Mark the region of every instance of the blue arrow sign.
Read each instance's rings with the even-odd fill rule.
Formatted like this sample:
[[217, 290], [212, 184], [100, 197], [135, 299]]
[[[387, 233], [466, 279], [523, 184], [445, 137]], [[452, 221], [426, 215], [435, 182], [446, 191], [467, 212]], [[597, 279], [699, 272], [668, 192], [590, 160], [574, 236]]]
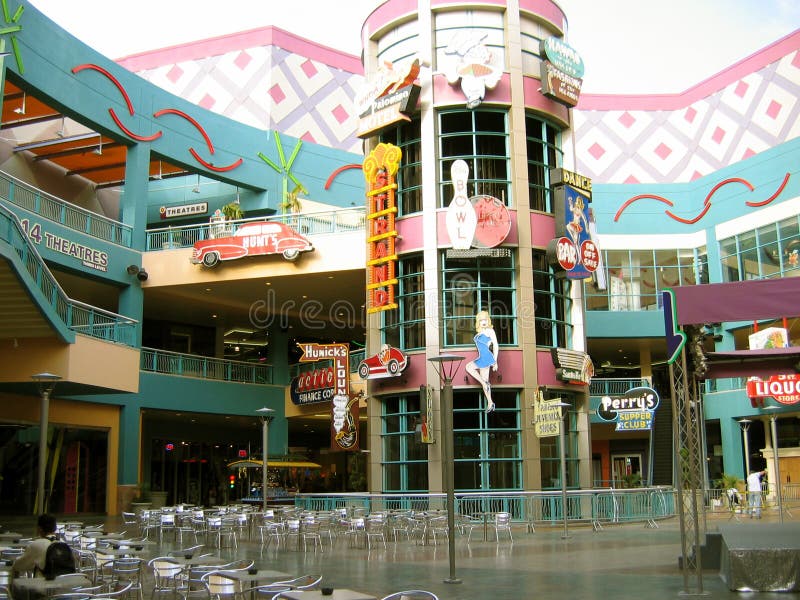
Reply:
[[674, 363], [686, 343], [686, 335], [678, 329], [674, 292], [670, 289], [662, 291], [662, 302], [664, 314], [666, 345], [667, 346], [668, 364]]

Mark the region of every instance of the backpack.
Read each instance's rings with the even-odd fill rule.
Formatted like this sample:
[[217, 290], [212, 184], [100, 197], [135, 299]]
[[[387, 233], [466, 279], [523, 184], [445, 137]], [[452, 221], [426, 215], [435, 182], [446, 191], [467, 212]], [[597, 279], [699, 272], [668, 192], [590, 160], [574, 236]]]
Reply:
[[72, 551], [69, 545], [62, 541], [53, 541], [47, 548], [45, 556], [45, 563], [43, 573], [46, 579], [53, 579], [60, 575], [76, 572], [75, 563]]

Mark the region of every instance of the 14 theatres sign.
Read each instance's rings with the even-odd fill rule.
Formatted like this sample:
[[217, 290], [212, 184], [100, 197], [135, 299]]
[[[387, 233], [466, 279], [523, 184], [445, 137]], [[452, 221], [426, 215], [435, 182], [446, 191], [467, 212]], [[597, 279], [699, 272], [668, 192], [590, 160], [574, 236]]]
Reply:
[[563, 169], [551, 169], [550, 174], [556, 224], [556, 235], [560, 236], [549, 243], [547, 248], [548, 258], [551, 264], [559, 266], [566, 271], [566, 277], [573, 280], [586, 279], [598, 268], [600, 260], [600, 251], [590, 235], [590, 222], [589, 205], [591, 201], [591, 179]]
[[654, 413], [659, 403], [659, 396], [654, 389], [647, 387], [637, 387], [629, 390], [621, 396], [603, 396], [597, 408], [597, 415], [603, 421], [616, 423], [616, 431], [640, 431], [651, 430]]
[[401, 157], [401, 150], [396, 146], [380, 142], [364, 161], [363, 172], [368, 186], [366, 219], [367, 231], [367, 267], [368, 273], [367, 296], [367, 312], [369, 313], [398, 308], [395, 302], [396, 270], [397, 256], [395, 248], [397, 234], [395, 219], [397, 211], [395, 178]]
[[766, 381], [756, 377], [749, 378], [746, 383], [746, 390], [749, 398], [754, 398], [771, 397], [781, 404], [791, 405], [800, 402], [800, 375], [796, 374], [783, 374], [772, 376]]
[[333, 385], [334, 393], [331, 399], [332, 407], [331, 445], [333, 450], [344, 450], [349, 451], [358, 450], [358, 397], [351, 398], [349, 391], [349, 348], [347, 344], [333, 344], [297, 343], [302, 353], [299, 362], [315, 362], [323, 360], [333, 360]]

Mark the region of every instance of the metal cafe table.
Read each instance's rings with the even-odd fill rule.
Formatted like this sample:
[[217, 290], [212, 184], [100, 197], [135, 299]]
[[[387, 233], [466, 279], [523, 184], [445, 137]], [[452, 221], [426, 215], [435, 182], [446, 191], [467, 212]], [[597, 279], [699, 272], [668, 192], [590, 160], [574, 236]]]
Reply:
[[77, 588], [91, 585], [89, 578], [81, 574], [76, 573], [67, 575], [50, 580], [40, 577], [14, 577], [12, 581], [12, 595], [15, 600], [36, 600], [53, 596], [58, 594], [71, 592]]
[[297, 590], [282, 592], [280, 597], [290, 600], [378, 600], [375, 596], [365, 593], [343, 588], [334, 589], [332, 595], [323, 595], [321, 590]]

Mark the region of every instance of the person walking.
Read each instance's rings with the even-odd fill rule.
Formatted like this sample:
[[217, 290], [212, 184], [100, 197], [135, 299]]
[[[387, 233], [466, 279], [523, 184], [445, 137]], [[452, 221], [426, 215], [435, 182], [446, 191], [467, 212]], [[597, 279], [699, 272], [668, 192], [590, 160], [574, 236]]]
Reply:
[[747, 478], [748, 498], [748, 506], [751, 518], [761, 519], [762, 495], [762, 479], [766, 474], [766, 470], [753, 471]]

